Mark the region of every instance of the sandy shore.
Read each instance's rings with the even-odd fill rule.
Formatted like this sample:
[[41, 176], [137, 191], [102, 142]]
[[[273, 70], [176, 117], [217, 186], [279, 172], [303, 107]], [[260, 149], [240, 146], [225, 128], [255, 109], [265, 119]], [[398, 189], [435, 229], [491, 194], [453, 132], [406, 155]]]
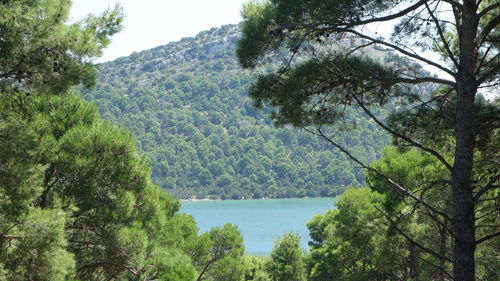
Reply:
[[179, 201], [184, 202], [194, 202], [211, 201], [219, 201], [223, 199], [214, 199], [204, 198], [200, 199], [194, 198], [190, 198], [188, 199], [179, 199]]
[[[294, 198], [296, 197], [288, 198], [270, 198], [266, 197], [260, 198], [252, 198], [232, 199], [219, 199], [199, 198], [195, 198], [183, 199], [179, 199], [179, 201], [184, 202], [195, 202], [214, 201], [241, 201], [246, 200], [244, 201], [251, 200], [263, 200], [278, 199], [276, 200], [285, 199], [299, 199], [318, 198], [331, 198], [329, 197], [309, 197], [305, 196], [307, 197], [300, 197]], [[333, 198], [335, 197], [330, 197]]]

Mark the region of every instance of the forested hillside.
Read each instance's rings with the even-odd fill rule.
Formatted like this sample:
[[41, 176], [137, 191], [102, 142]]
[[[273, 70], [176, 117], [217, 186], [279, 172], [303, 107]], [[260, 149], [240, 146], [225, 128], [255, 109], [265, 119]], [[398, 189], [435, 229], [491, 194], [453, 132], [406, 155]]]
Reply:
[[[239, 38], [239, 26], [227, 25], [199, 33], [196, 37], [185, 39], [100, 65], [99, 83], [95, 90], [84, 92], [84, 98], [97, 104], [103, 117], [131, 130], [139, 142], [139, 148], [150, 158], [153, 168], [153, 177], [156, 183], [174, 195], [181, 198], [214, 196], [225, 199], [276, 197], [333, 196], [344, 190], [346, 186], [363, 184], [364, 172], [340, 154], [333, 152], [330, 146], [313, 135], [303, 130], [290, 127], [276, 128], [267, 117], [267, 113], [256, 110], [246, 93], [252, 82], [251, 74], [239, 68], [235, 55], [236, 42]], [[370, 161], [378, 158], [389, 139], [362, 114], [345, 114], [357, 130], [336, 132], [335, 139], [341, 144], [352, 149], [363, 159]], [[397, 63], [398, 58], [387, 54], [381, 49], [373, 49], [374, 54], [387, 63]]]

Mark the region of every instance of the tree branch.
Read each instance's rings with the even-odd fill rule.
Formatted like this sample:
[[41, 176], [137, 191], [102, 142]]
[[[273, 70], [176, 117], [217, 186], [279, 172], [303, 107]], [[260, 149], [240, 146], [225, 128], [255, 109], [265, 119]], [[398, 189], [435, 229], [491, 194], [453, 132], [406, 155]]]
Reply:
[[405, 78], [400, 77], [396, 78], [377, 78], [377, 80], [381, 81], [385, 81], [394, 83], [413, 84], [432, 83], [448, 85], [454, 87], [456, 83], [450, 80], [432, 77], [427, 77], [409, 78]]
[[8, 78], [16, 72], [17, 72], [19, 67], [24, 63], [24, 60], [22, 59], [9, 71], [5, 72], [1, 74], [0, 73], [0, 78]]
[[[421, 0], [413, 5], [406, 8], [397, 13], [386, 16], [375, 18], [353, 22], [346, 23], [345, 26], [357, 26], [364, 25], [372, 23], [389, 21], [400, 18], [401, 17], [407, 15], [407, 14], [416, 10], [425, 4], [427, 4], [428, 0]], [[463, 8], [462, 5], [452, 0], [441, 0], [459, 9], [460, 10]]]
[[377, 170], [367, 165], [362, 162], [349, 152], [341, 146], [328, 137], [322, 132], [321, 128], [318, 128], [315, 133], [309, 130], [308, 131], [324, 139], [339, 150], [346, 155], [352, 160], [358, 164], [363, 168], [367, 170], [371, 171], [382, 177], [385, 181], [397, 188], [401, 192], [407, 196], [420, 203], [427, 208], [440, 215], [447, 220], [452, 221], [452, 219], [445, 213], [439, 210], [432, 206], [424, 200], [418, 197], [408, 190], [388, 177], [384, 174]]
[[203, 280], [203, 276], [206, 272], [207, 271], [208, 271], [209, 266], [217, 260], [217, 257], [215, 257], [211, 259], [204, 267], [200, 273], [196, 281], [200, 281]]
[[482, 214], [479, 216], [474, 218], [474, 219], [476, 222], [483, 219], [484, 218], [490, 216], [492, 214], [498, 214], [498, 210], [494, 207], [490, 206], [486, 206], [474, 212], [475, 214], [477, 213], [484, 212], [485, 210], [493, 208], [493, 210], [487, 212]]
[[137, 270], [130, 266], [115, 263], [107, 262], [96, 262], [96, 263], [85, 265], [77, 269], [77, 272], [79, 272], [95, 268], [115, 267], [116, 267], [125, 269], [134, 275], [138, 276], [140, 275], [138, 271], [137, 273]]
[[488, 240], [497, 237], [495, 236], [500, 236], [500, 231], [483, 237], [480, 239], [475, 241], [475, 245], [478, 245]]
[[389, 47], [405, 55], [430, 65], [439, 69], [447, 73], [453, 77], [457, 76], [453, 71], [437, 63], [423, 57], [414, 52], [408, 51], [394, 44], [383, 41], [364, 34], [352, 29], [344, 27], [332, 26], [327, 23], [319, 23], [321, 24], [300, 25], [296, 25], [278, 26], [275, 30], [288, 30], [311, 29], [316, 30], [319, 32], [327, 30], [333, 32], [345, 33], [349, 33], [370, 41], [374, 43]]
[[0, 237], [1, 239], [12, 240], [16, 239], [20, 239], [22, 238], [21, 236], [11, 235], [6, 235], [2, 234]]
[[456, 68], [459, 68], [459, 64], [452, 52], [450, 48], [449, 44], [444, 35], [444, 33], [442, 29], [438, 19], [435, 17], [434, 13], [430, 8], [427, 2], [425, 4], [426, 8], [434, 22], [441, 40], [444, 45], [444, 46], [449, 58], [452, 60]]
[[495, 65], [490, 69], [490, 70], [485, 73], [479, 78], [478, 79], [476, 83], [478, 87], [480, 85], [487, 80], [490, 76], [496, 74], [494, 73], [500, 71], [500, 63], [499, 63]]
[[450, 278], [450, 280], [453, 280], [453, 276], [445, 269], [442, 266], [438, 265], [435, 264], [423, 258], [421, 258], [423, 262], [424, 261], [427, 264], [436, 268], [442, 272]]
[[401, 17], [417, 9], [426, 3], [429, 0], [422, 0], [409, 7], [405, 9], [404, 9], [397, 13], [386, 16], [375, 18], [353, 22], [346, 23], [345, 25], [348, 26], [358, 26], [372, 23], [388, 21], [396, 19]]
[[329, 29], [333, 31], [340, 32], [345, 32], [350, 33], [356, 35], [361, 38], [371, 41], [375, 43], [389, 47], [403, 54], [425, 63], [435, 67], [447, 73], [453, 77], [457, 76], [453, 71], [437, 63], [427, 59], [414, 53], [408, 51], [394, 44], [389, 43], [366, 35], [359, 32], [351, 29], [345, 28], [330, 27]]
[[445, 222], [441, 222], [437, 217], [430, 212], [429, 213], [427, 208], [427, 212], [424, 212], [424, 214], [431, 218], [431, 219], [439, 225], [454, 238], [456, 239], [456, 237], [452, 229], [449, 228]]
[[476, 39], [476, 48], [479, 49], [482, 44], [483, 44], [487, 37], [493, 29], [495, 29], [500, 23], [500, 14], [498, 15], [486, 24], [482, 31]]
[[489, 12], [497, 8], [500, 8], [500, 2], [497, 2], [483, 9], [478, 15], [479, 19], [480, 18]]
[[450, 258], [443, 256], [428, 248], [422, 245], [410, 237], [403, 231], [399, 228], [392, 218], [386, 214], [376, 206], [375, 207], [389, 222], [392, 228], [393, 228], [412, 244], [413, 244], [425, 252], [430, 254], [436, 257], [441, 260], [444, 260], [453, 263], [455, 262]]
[[445, 160], [443, 156], [436, 151], [427, 147], [426, 147], [419, 143], [406, 136], [399, 133], [391, 129], [384, 124], [369, 111], [358, 98], [354, 95], [352, 95], [352, 96], [367, 115], [381, 127], [392, 135], [405, 141], [412, 145], [425, 151], [436, 157], [447, 169], [451, 171], [452, 170], [452, 166]]
[[345, 58], [346, 60], [349, 56], [350, 55], [360, 49], [365, 48], [374, 44], [375, 44], [374, 42], [370, 42], [366, 44], [363, 44], [354, 48], [348, 52], [345, 56]]
[[480, 197], [489, 190], [493, 188], [494, 187], [494, 183], [500, 179], [500, 175], [495, 175], [497, 176], [492, 177], [488, 183], [483, 187], [474, 195], [473, 200], [475, 201], [479, 200]]
[[8, 235], [6, 234], [15, 227], [21, 225], [26, 224], [24, 223], [16, 223], [14, 224], [5, 230], [2, 234], [2, 236]]
[[490, 63], [495, 60], [495, 59], [499, 54], [498, 52], [492, 59], [485, 63], [485, 61], [487, 58], [490, 51], [494, 45], [495, 44], [490, 44], [484, 53], [481, 59], [475, 72], [476, 76], [482, 68]]

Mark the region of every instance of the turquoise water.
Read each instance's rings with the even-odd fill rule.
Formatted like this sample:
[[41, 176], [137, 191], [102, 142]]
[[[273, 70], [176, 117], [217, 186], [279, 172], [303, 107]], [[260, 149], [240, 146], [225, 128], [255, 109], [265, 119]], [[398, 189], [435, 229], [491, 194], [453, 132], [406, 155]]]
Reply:
[[281, 235], [286, 232], [291, 231], [300, 235], [302, 239], [302, 244], [306, 249], [309, 238], [306, 224], [315, 214], [322, 214], [328, 209], [332, 209], [335, 198], [305, 198], [303, 199], [285, 199], [218, 201], [184, 202], [182, 204], [180, 212], [193, 215], [197, 222], [201, 232], [207, 231], [213, 226], [221, 226], [228, 222], [238, 225], [241, 231], [245, 241], [245, 246], [247, 254], [256, 255], [266, 255], [271, 251], [274, 241]]

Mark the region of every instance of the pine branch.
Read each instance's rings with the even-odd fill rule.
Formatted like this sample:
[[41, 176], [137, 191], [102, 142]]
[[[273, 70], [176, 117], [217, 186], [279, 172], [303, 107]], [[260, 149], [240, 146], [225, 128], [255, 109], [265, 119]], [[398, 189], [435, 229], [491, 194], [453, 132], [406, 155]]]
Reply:
[[500, 236], [500, 231], [495, 233], [494, 233], [483, 237], [475, 241], [475, 245], [478, 245], [490, 239], [494, 238], [498, 236]]
[[426, 147], [419, 143], [406, 136], [395, 131], [391, 129], [384, 124], [373, 115], [355, 95], [352, 96], [367, 115], [381, 127], [392, 135], [405, 141], [412, 145], [425, 151], [436, 157], [448, 170], [452, 171], [452, 166], [445, 160], [443, 156], [436, 151], [430, 148]]
[[425, 3], [426, 8], [434, 22], [439, 35], [441, 40], [444, 45], [444, 46], [449, 58], [452, 60], [456, 68], [458, 68], [459, 64], [452, 52], [448, 42], [445, 37], [441, 26], [438, 19], [435, 16], [433, 11], [432, 11], [427, 3]]
[[439, 210], [432, 206], [424, 200], [420, 198], [415, 195], [409, 190], [405, 188], [379, 171], [369, 166], [362, 162], [348, 151], [328, 137], [322, 132], [321, 128], [316, 129], [316, 133], [308, 130], [310, 132], [320, 137], [321, 137], [334, 146], [351, 159], [365, 169], [373, 172], [380, 176], [387, 182], [397, 188], [400, 192], [418, 202], [427, 208], [440, 215], [449, 221], [453, 220], [445, 213]]
[[449, 262], [454, 263], [454, 260], [445, 256], [443, 256], [437, 253], [431, 249], [419, 243], [413, 239], [397, 226], [397, 225], [391, 217], [386, 214], [376, 206], [375, 207], [389, 222], [392, 228], [393, 228], [412, 244], [413, 244], [425, 252], [430, 254], [436, 257], [441, 260], [444, 260]]

